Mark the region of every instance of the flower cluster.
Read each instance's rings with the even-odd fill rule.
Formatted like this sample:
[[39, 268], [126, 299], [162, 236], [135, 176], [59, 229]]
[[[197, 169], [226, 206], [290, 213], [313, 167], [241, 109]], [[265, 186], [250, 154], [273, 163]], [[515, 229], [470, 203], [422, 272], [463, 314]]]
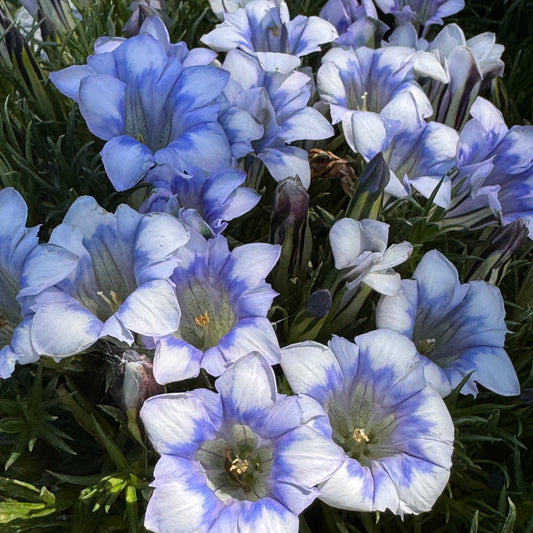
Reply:
[[[154, 473], [147, 474], [144, 527], [156, 533], [298, 532], [302, 513], [318, 498], [330, 508], [358, 512], [388, 512], [400, 516], [430, 512], [450, 479], [455, 429], [444, 397], [479, 394], [513, 396], [520, 394], [519, 380], [506, 346], [505, 302], [496, 284], [519, 246], [502, 243], [513, 228], [533, 236], [533, 126], [506, 126], [501, 113], [481, 95], [502, 71], [501, 49], [488, 33], [467, 40], [458, 25], [429, 30], [464, 7], [462, 0], [329, 0], [317, 16], [291, 16], [284, 0], [210, 1], [219, 24], [199, 40], [211, 48], [189, 48], [185, 42], [172, 43], [165, 22], [165, 1], [134, 1], [124, 37], [99, 37], [87, 62], [50, 73], [51, 86], [76, 103], [90, 133], [105, 142], [100, 152], [103, 168], [116, 192], [110, 199], [78, 196], [49, 234], [27, 226], [28, 206], [15, 188], [0, 189], [0, 378], [10, 378], [18, 366], [33, 363], [60, 367], [71, 355], [82, 361], [107, 349], [103, 364], [113, 361], [110, 393]], [[491, 244], [471, 249], [459, 272], [447, 247], [475, 238], [435, 239], [437, 233], [479, 230]], [[121, 469], [114, 443], [107, 444], [93, 415], [94, 429]], [[380, 15], [395, 24], [389, 33]], [[156, 465], [146, 450], [152, 448], [158, 457]]]

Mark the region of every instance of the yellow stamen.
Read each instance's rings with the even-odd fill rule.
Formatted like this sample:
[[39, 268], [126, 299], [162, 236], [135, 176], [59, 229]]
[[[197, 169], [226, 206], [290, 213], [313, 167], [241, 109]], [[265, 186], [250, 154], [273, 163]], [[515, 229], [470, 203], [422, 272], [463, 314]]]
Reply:
[[366, 101], [368, 94], [368, 93], [366, 90], [361, 97], [362, 105], [362, 106], [359, 110], [359, 106], [357, 106], [359, 111], [360, 110], [363, 111], [367, 111], [367, 106]]
[[238, 476], [242, 475], [242, 474], [248, 470], [249, 464], [247, 460], [246, 459], [242, 460], [238, 455], [231, 463], [230, 470], [230, 472], [232, 472]]
[[250, 487], [239, 477], [248, 469], [249, 465], [247, 459], [243, 460], [237, 455], [235, 459], [232, 459], [231, 449], [227, 449], [226, 452], [224, 468], [230, 477], [238, 486], [242, 488], [243, 492], [250, 492]]
[[208, 313], [207, 309], [204, 314], [201, 314], [194, 318], [194, 321], [197, 326], [207, 327], [209, 324], [210, 319]]
[[105, 301], [113, 312], [116, 312], [122, 303], [122, 302], [120, 298], [116, 292], [112, 290], [109, 291], [110, 297], [110, 298], [105, 295], [103, 291], [98, 291], [97, 294], [99, 296]]
[[370, 440], [367, 434], [366, 433], [364, 428], [355, 428], [353, 432], [353, 438], [357, 443], [361, 443], [363, 440], [368, 443]]
[[281, 33], [281, 29], [278, 25], [273, 22], [272, 24], [273, 25], [266, 28], [271, 31], [273, 36], [275, 37], [279, 37]]
[[417, 342], [416, 345], [418, 350], [421, 355], [426, 355], [430, 354], [434, 347], [436, 343], [436, 338], [427, 338]]

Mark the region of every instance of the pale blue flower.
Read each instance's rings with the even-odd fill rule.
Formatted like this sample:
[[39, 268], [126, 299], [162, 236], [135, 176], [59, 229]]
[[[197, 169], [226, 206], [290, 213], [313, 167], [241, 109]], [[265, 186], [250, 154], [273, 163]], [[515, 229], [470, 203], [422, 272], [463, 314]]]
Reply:
[[487, 32], [473, 37], [467, 40], [461, 28], [455, 24], [448, 24], [439, 33], [427, 46], [427, 51], [436, 55], [446, 70], [450, 81], [446, 85], [436, 80], [430, 80], [424, 87], [432, 102], [435, 110], [435, 120], [446, 124], [458, 130], [462, 128], [468, 117], [470, 107], [480, 92], [487, 91], [493, 79], [503, 74], [504, 64], [501, 57], [505, 47], [495, 43], [495, 34]]
[[385, 13], [390, 13], [395, 16], [400, 25], [410, 22], [414, 22], [425, 27], [434, 24], [443, 25], [443, 18], [454, 14], [462, 10], [465, 4], [464, 0], [374, 0], [377, 6]]
[[17, 299], [24, 270], [29, 255], [38, 245], [38, 227], [26, 228], [27, 214], [27, 207], [21, 195], [13, 188], [0, 189], [0, 378], [7, 378], [11, 376], [16, 363], [23, 364], [34, 362], [39, 358], [39, 354], [34, 349], [29, 338], [29, 322], [26, 318], [30, 312], [28, 299]]
[[162, 213], [140, 214], [126, 205], [119, 206], [113, 215], [100, 207], [92, 197], [83, 196], [77, 199], [66, 214], [63, 222], [53, 230], [48, 245], [42, 245], [29, 257], [23, 274], [19, 298], [29, 296], [34, 297], [30, 326], [31, 342], [38, 353], [55, 357], [63, 357], [82, 352], [100, 338], [109, 336], [132, 345], [135, 333], [142, 335], [162, 335], [172, 332], [179, 324], [179, 307], [172, 283], [167, 279], [177, 264], [175, 252], [189, 240], [189, 232], [175, 217]]
[[524, 219], [528, 226], [530, 238], [533, 238], [533, 164], [531, 160], [531, 154], [533, 150], [533, 126], [513, 126], [510, 130], [506, 126], [500, 111], [489, 102], [478, 97], [472, 106], [471, 113], [472, 119], [467, 122], [460, 135], [458, 150], [458, 170], [453, 179], [453, 184], [459, 188], [446, 216], [449, 223], [459, 223], [475, 228], [499, 220], [504, 226], [520, 218]]
[[316, 485], [326, 480], [342, 463], [342, 450], [331, 441], [331, 427], [321, 406], [309, 397], [286, 396], [277, 393], [275, 376], [268, 362], [257, 354], [249, 354], [233, 365], [215, 383], [218, 394], [203, 388], [185, 393], [169, 394], [148, 398], [141, 411], [141, 417], [152, 445], [161, 456], [155, 468], [154, 490], [146, 510], [145, 527], [156, 533], [188, 533], [192, 531], [213, 533], [244, 532], [267, 533], [298, 533], [298, 516], [317, 496]]
[[377, 306], [376, 321], [378, 328], [390, 328], [412, 338], [419, 352], [431, 362], [426, 368], [426, 376], [444, 397], [468, 375], [472, 374], [461, 390], [465, 394], [477, 394], [476, 382], [501, 395], [518, 395], [520, 390], [516, 373], [503, 345], [507, 331], [504, 319], [505, 311], [502, 297], [498, 288], [483, 281], [474, 281], [464, 284], [460, 283], [456, 268], [439, 252], [434, 250], [425, 254], [414, 273], [412, 280], [402, 280], [401, 291], [395, 296], [382, 297]]
[[300, 15], [291, 20], [287, 4], [282, 0], [254, 0], [247, 3], [241, 8], [232, 13], [224, 13], [224, 22], [202, 37], [201, 41], [215, 50], [225, 52], [237, 48], [250, 54], [261, 53], [277, 53], [288, 54], [300, 57], [319, 50], [321, 44], [329, 43], [338, 37], [337, 32], [332, 24], [318, 17], [307, 17]]
[[387, 247], [389, 225], [376, 220], [368, 219], [357, 221], [350, 218], [342, 218], [334, 224], [330, 231], [329, 238], [336, 269], [341, 271], [342, 276], [347, 282], [347, 289], [352, 290], [362, 283], [366, 284], [381, 294], [396, 294], [400, 288], [400, 276], [393, 271], [393, 267], [405, 262], [409, 257], [412, 251], [412, 244], [406, 241]]
[[455, 165], [459, 135], [454, 129], [436, 122], [428, 122], [423, 118], [428, 115], [428, 109], [420, 110], [414, 97], [409, 91], [402, 91], [380, 113], [356, 112], [350, 115], [343, 123], [347, 142], [356, 149], [367, 162], [381, 152], [390, 172], [390, 179], [384, 191], [395, 197], [400, 198], [410, 195], [412, 186], [426, 198], [435, 194], [433, 201], [436, 205], [446, 208], [450, 206], [451, 190], [451, 179], [448, 174]]
[[413, 66], [414, 50], [406, 47], [391, 46], [375, 50], [366, 47], [352, 48], [332, 48], [323, 58], [323, 63], [317, 74], [317, 86], [321, 99], [329, 105], [333, 125], [341, 122], [346, 141], [353, 150], [360, 153], [367, 159], [370, 152], [377, 153], [384, 150], [388, 143], [388, 140], [403, 121], [412, 121], [413, 117], [403, 109], [403, 102], [409, 98], [415, 101], [417, 113], [421, 118], [429, 117], [433, 111], [429, 100], [415, 80]]
[[246, 178], [246, 173], [238, 169], [222, 169], [208, 174], [198, 168], [190, 167], [186, 173], [176, 171], [166, 165], [162, 165], [151, 171], [146, 180], [153, 185], [154, 189], [149, 197], [141, 206], [140, 212], [160, 211], [170, 213], [199, 230], [202, 234], [221, 233], [226, 227], [228, 222], [251, 210], [257, 203], [260, 198], [259, 194], [247, 187], [241, 187]]
[[180, 263], [169, 279], [175, 286], [174, 293], [179, 303], [180, 313], [177, 317], [178, 323], [168, 335], [155, 337], [154, 376], [158, 382], [164, 384], [196, 376], [203, 367], [213, 376], [221, 375], [228, 366], [251, 351], [261, 352], [271, 364], [279, 363], [279, 346], [274, 330], [266, 315], [276, 294], [265, 279], [278, 260], [281, 247], [262, 243], [255, 243], [239, 246], [230, 252], [225, 238], [220, 235], [208, 240], [192, 232], [191, 242], [185, 247], [181, 248], [177, 255]]
[[328, 346], [309, 341], [288, 346], [282, 350], [281, 366], [293, 391], [303, 397], [307, 395], [318, 401], [327, 412], [333, 431], [333, 440], [345, 450], [344, 464], [326, 482], [319, 486], [321, 500], [334, 507], [356, 511], [382, 511], [389, 509], [396, 514], [428, 512], [445, 487], [449, 477], [454, 437], [454, 426], [443, 400], [435, 389], [426, 383], [420, 358], [413, 343], [404, 336], [390, 330], [379, 330], [357, 336], [354, 343], [339, 337], [333, 337]]
[[[312, 94], [313, 81], [306, 73], [292, 70], [296, 67], [292, 56], [283, 56], [275, 61], [276, 67], [261, 61], [239, 50], [233, 50], [228, 53], [222, 67], [231, 74], [231, 79], [223, 93], [234, 109], [246, 110], [253, 117], [257, 131], [251, 144], [252, 153], [265, 164], [270, 173], [277, 181], [298, 175], [306, 189], [310, 185], [310, 171], [307, 151], [296, 146], [286, 146], [294, 141], [323, 139], [333, 135], [333, 129], [325, 117], [317, 110], [307, 105]], [[253, 125], [246, 123], [246, 128], [251, 131]]]
[[182, 172], [192, 165], [208, 171], [231, 166], [232, 154], [228, 136], [219, 121], [220, 105], [218, 98], [228, 81], [229, 73], [210, 64], [215, 55], [212, 51], [201, 49], [188, 50], [184, 43], [170, 44], [166, 29], [158, 17], [151, 17], [143, 24], [140, 34], [128, 39], [115, 38], [98, 40], [95, 46], [96, 54], [89, 57], [86, 65], [76, 65], [50, 75], [51, 81], [65, 94], [77, 102], [91, 132], [107, 142], [101, 153], [106, 172], [117, 190], [126, 190], [137, 184], [155, 165], [167, 164]]
[[320, 17], [332, 23], [335, 27], [340, 35], [346, 32], [351, 25], [357, 21], [366, 17], [371, 17], [378, 20], [378, 14], [372, 0], [362, 0], [360, 4], [358, 0], [328, 0], [322, 8], [320, 12]]

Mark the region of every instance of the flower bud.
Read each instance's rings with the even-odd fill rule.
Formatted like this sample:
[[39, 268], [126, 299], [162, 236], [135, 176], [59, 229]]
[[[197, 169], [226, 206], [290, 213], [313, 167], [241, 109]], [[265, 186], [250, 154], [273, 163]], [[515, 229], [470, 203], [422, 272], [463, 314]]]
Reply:
[[152, 369], [153, 365], [151, 360], [144, 355], [138, 354], [135, 350], [129, 349], [122, 352], [122, 357], [118, 358], [113, 366], [113, 379], [111, 388], [111, 392], [116, 402], [126, 414], [127, 418], [128, 427], [131, 432], [138, 441], [142, 443], [142, 439], [138, 423], [138, 414], [145, 400], [149, 397], [164, 393], [164, 387], [156, 382], [154, 378]]
[[276, 271], [281, 282], [300, 275], [305, 269], [309, 260], [311, 243], [311, 235], [308, 223], [308, 212], [309, 196], [298, 177], [289, 177], [278, 183], [274, 193], [273, 208], [273, 213], [271, 221], [271, 234], [273, 243], [282, 245], [281, 257]]

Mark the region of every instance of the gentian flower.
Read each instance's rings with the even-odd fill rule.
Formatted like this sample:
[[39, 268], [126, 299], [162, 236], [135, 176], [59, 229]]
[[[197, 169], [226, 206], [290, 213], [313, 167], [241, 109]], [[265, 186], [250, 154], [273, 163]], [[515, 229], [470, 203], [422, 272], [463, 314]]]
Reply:
[[220, 233], [226, 228], [228, 222], [251, 210], [258, 203], [260, 195], [248, 187], [241, 187], [246, 178], [246, 173], [238, 169], [222, 169], [208, 174], [198, 168], [190, 167], [187, 173], [176, 171], [166, 165], [162, 165], [151, 171], [146, 180], [153, 185], [154, 189], [148, 199], [142, 205], [139, 211], [144, 212], [156, 211], [167, 212], [179, 218], [187, 224], [194, 227], [203, 234]]
[[375, 50], [363, 46], [356, 49], [332, 48], [323, 58], [323, 63], [317, 74], [317, 86], [321, 99], [329, 105], [333, 124], [341, 122], [348, 145], [355, 151], [364, 154], [371, 148], [378, 152], [384, 149], [376, 140], [376, 132], [380, 133], [384, 131], [391, 134], [403, 120], [410, 119], [397, 101], [403, 102], [409, 94], [416, 103], [418, 112], [422, 118], [430, 116], [433, 111], [427, 97], [414, 79], [413, 62], [415, 51], [405, 47], [392, 46]]
[[364, 132], [356, 128], [357, 120], [353, 121], [354, 137], [359, 145], [363, 145], [361, 152], [367, 161], [372, 158], [381, 150], [390, 171], [390, 182], [384, 190], [393, 196], [401, 198], [411, 193], [412, 186], [427, 199], [434, 194], [433, 202], [440, 207], [446, 208], [450, 207], [452, 183], [449, 174], [456, 164], [456, 158], [459, 135], [453, 128], [433, 121], [426, 122], [418, 111], [416, 103], [409, 93], [405, 93], [399, 98], [395, 99], [382, 114], [381, 118], [389, 122], [402, 112], [406, 115], [392, 130], [376, 128], [371, 142], [365, 143]]
[[347, 289], [351, 290], [357, 287], [360, 283], [364, 283], [382, 294], [396, 294], [400, 288], [400, 276], [392, 270], [392, 267], [399, 265], [408, 259], [412, 251], [412, 245], [407, 241], [387, 247], [389, 225], [376, 220], [368, 219], [358, 221], [348, 218], [342, 218], [334, 224], [330, 231], [329, 238], [335, 262], [335, 268], [341, 271], [342, 277], [347, 280]]
[[435, 24], [443, 25], [443, 18], [454, 14], [460, 11], [464, 8], [464, 0], [374, 0], [377, 6], [385, 13], [390, 13], [395, 16], [400, 26], [409, 22], [418, 23], [425, 27]]
[[265, 278], [276, 263], [280, 252], [280, 246], [260, 243], [242, 245], [230, 252], [225, 238], [220, 235], [208, 240], [192, 232], [191, 243], [176, 254], [180, 262], [169, 279], [175, 286], [175, 293], [181, 312], [177, 317], [179, 324], [164, 336], [156, 336], [155, 343], [154, 376], [159, 383], [164, 384], [196, 376], [203, 367], [213, 376], [221, 375], [229, 365], [251, 351], [261, 352], [271, 364], [279, 363], [279, 345], [273, 328], [266, 316], [276, 292], [265, 282]]
[[224, 92], [225, 98], [236, 108], [249, 111], [259, 128], [257, 135], [251, 144], [252, 153], [265, 164], [271, 175], [278, 181], [297, 174], [306, 189], [310, 185], [310, 172], [307, 150], [287, 144], [297, 140], [317, 140], [333, 136], [333, 129], [325, 117], [317, 110], [306, 105], [312, 94], [312, 79], [304, 73], [292, 70], [296, 66], [289, 55], [276, 59], [276, 69], [261, 65], [259, 60], [239, 50], [233, 50], [228, 53], [222, 67], [231, 74], [231, 79]]
[[0, 378], [7, 378], [11, 376], [16, 363], [23, 364], [34, 362], [39, 359], [39, 354], [34, 349], [29, 338], [28, 330], [29, 322], [27, 318], [29, 311], [27, 299], [17, 299], [26, 262], [29, 255], [38, 245], [38, 227], [30, 228], [25, 227], [27, 216], [27, 207], [21, 195], [13, 188], [0, 189]]
[[406, 24], [395, 29], [387, 40], [389, 44], [395, 46], [405, 46], [415, 49], [414, 68], [418, 76], [425, 78], [421, 83], [433, 106], [436, 120], [460, 131], [468, 117], [470, 107], [479, 93], [488, 90], [493, 79], [503, 74], [504, 64], [501, 59], [504, 47], [495, 43], [495, 34], [488, 32], [466, 39], [461, 28], [455, 24], [446, 25], [430, 43], [425, 38], [419, 38], [416, 30], [412, 24]]
[[298, 514], [316, 498], [317, 492], [313, 487], [327, 479], [342, 463], [342, 450], [331, 441], [331, 429], [323, 409], [309, 397], [286, 396], [277, 393], [274, 373], [266, 360], [256, 354], [250, 354], [233, 365], [215, 383], [218, 394], [205, 389], [197, 389], [187, 393], [167, 394], [149, 398], [141, 409], [141, 416], [152, 445], [161, 456], [155, 468], [154, 490], [146, 510], [145, 527], [157, 533], [253, 531], [275, 533], [298, 533]]
[[472, 106], [471, 113], [473, 118], [467, 122], [460, 136], [458, 150], [458, 170], [453, 179], [453, 184], [459, 188], [446, 216], [448, 223], [466, 224], [470, 227], [480, 227], [498, 219], [504, 226], [520, 218], [524, 219], [528, 225], [530, 238], [533, 238], [533, 166], [530, 155], [533, 149], [533, 126], [515, 126], [510, 129], [506, 126], [500, 111], [489, 102], [478, 97]]
[[109, 336], [132, 345], [135, 333], [142, 335], [162, 335], [172, 332], [179, 322], [179, 308], [172, 283], [167, 279], [178, 262], [174, 253], [189, 240], [189, 232], [175, 217], [162, 213], [140, 214], [126, 205], [119, 206], [114, 215], [101, 208], [92, 197], [79, 197], [71, 206], [62, 223], [53, 230], [48, 245], [42, 245], [28, 258], [21, 285], [20, 297], [31, 296], [35, 298], [31, 320], [31, 342], [38, 353], [59, 358], [79, 353], [88, 348], [99, 338]]
[[455, 24], [451, 24], [444, 27], [428, 46], [427, 50], [438, 57], [447, 71], [450, 79], [450, 83], [445, 86], [437, 81], [431, 80], [425, 88], [434, 106], [435, 112], [435, 119], [460, 131], [468, 118], [470, 107], [480, 92], [488, 90], [493, 79], [503, 74], [504, 64], [501, 57], [505, 47], [495, 43], [495, 34], [487, 32], [466, 40], [463, 32], [460, 27]]
[[173, 45], [169, 43], [167, 30], [158, 17], [151, 17], [143, 24], [140, 34], [128, 39], [105, 39], [96, 42], [94, 55], [89, 57], [86, 65], [76, 65], [50, 75], [50, 79], [59, 90], [77, 102], [91, 132], [98, 137], [107, 141], [101, 153], [106, 172], [117, 190], [127, 190], [139, 182], [154, 165], [167, 164], [181, 171], [193, 165], [208, 171], [231, 166], [232, 154], [229, 140], [219, 121], [220, 104], [216, 101], [229, 79], [229, 73], [215, 66], [208, 65], [216, 56], [210, 50], [194, 49], [189, 52], [184, 44]]
[[504, 319], [505, 313], [503, 301], [498, 288], [483, 281], [474, 281], [464, 284], [460, 283], [456, 269], [440, 252], [433, 250], [424, 255], [413, 275], [414, 280], [402, 280], [400, 292], [395, 296], [382, 297], [377, 306], [376, 315], [376, 327], [393, 329], [411, 338], [417, 347], [419, 353], [432, 362], [425, 368], [428, 378], [444, 397], [459, 384], [466, 375], [472, 374], [461, 390], [465, 394], [477, 394], [476, 382], [500, 395], [519, 395], [518, 378], [511, 362], [503, 347], [507, 330]]
[[360, 4], [357, 0], [328, 0], [322, 8], [320, 12], [320, 17], [332, 23], [335, 27], [340, 35], [346, 32], [351, 25], [357, 21], [366, 17], [371, 17], [378, 20], [378, 14], [372, 0], [362, 0]]
[[224, 14], [224, 22], [218, 25], [210, 32], [201, 38], [202, 42], [217, 51], [225, 52], [237, 48], [252, 55], [258, 53], [277, 53], [288, 54], [300, 57], [320, 50], [320, 45], [333, 41], [338, 35], [333, 25], [317, 16], [307, 17], [300, 15], [290, 21], [288, 6], [283, 0], [253, 0], [234, 12]]
[[379, 330], [358, 336], [353, 343], [335, 336], [327, 346], [309, 341], [288, 346], [282, 350], [281, 365], [293, 391], [300, 396], [310, 396], [319, 402], [327, 412], [333, 431], [333, 440], [345, 450], [344, 464], [329, 479], [319, 486], [321, 500], [334, 507], [357, 511], [383, 511], [389, 508], [394, 514], [415, 513], [429, 511], [448, 482], [454, 436], [454, 426], [443, 400], [435, 389], [427, 385], [415, 346], [409, 339], [393, 331]]

